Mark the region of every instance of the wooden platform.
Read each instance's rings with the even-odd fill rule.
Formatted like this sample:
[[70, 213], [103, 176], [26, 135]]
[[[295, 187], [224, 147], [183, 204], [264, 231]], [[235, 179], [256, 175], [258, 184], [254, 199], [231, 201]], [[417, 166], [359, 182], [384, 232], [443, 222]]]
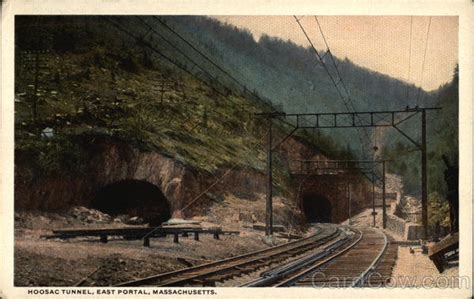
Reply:
[[444, 269], [444, 265], [445, 259], [444, 255], [449, 252], [455, 250], [459, 248], [459, 234], [455, 233], [445, 238], [438, 242], [428, 246], [428, 253], [429, 257], [433, 262], [440, 273], [442, 273]]
[[399, 246], [420, 246], [422, 245], [420, 241], [421, 240], [393, 240], [392, 243]]
[[173, 235], [175, 244], [179, 242], [179, 236], [187, 237], [193, 233], [195, 241], [199, 241], [199, 234], [212, 234], [215, 239], [219, 239], [219, 235], [239, 234], [239, 231], [223, 231], [220, 227], [212, 228], [205, 228], [194, 226], [167, 226], [158, 228], [148, 227], [134, 227], [112, 228], [107, 228], [95, 229], [91, 228], [85, 229], [73, 229], [53, 230], [53, 234], [40, 236], [43, 238], [50, 239], [68, 239], [80, 237], [99, 237], [101, 242], [108, 243], [108, 236], [120, 236], [128, 240], [135, 240], [144, 239], [144, 246], [149, 246], [149, 242], [150, 238], [165, 237], [168, 235]]

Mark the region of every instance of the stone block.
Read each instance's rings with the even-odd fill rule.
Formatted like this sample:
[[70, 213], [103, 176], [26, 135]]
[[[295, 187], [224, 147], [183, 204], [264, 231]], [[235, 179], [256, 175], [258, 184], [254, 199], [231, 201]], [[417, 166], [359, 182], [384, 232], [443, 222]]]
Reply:
[[405, 231], [405, 239], [408, 240], [416, 240], [423, 239], [423, 226], [419, 224], [408, 224]]

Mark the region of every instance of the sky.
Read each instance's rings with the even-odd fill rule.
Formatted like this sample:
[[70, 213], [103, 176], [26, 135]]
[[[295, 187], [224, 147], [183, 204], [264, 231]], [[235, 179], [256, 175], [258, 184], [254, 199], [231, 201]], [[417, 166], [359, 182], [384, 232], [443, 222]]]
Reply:
[[[436, 89], [441, 85], [450, 81], [452, 77], [454, 68], [458, 61], [458, 18], [450, 16], [432, 16], [430, 21], [430, 16], [317, 16], [318, 20], [331, 51], [335, 56], [342, 58], [346, 57], [357, 64], [402, 80], [410, 82], [428, 91]], [[256, 40], [263, 34], [280, 38], [284, 40], [290, 40], [297, 44], [307, 47], [309, 44], [293, 16], [214, 16], [217, 20], [250, 30]], [[304, 28], [318, 50], [326, 48], [314, 16], [298, 16]], [[425, 62], [423, 71], [423, 59], [425, 55]], [[411, 55], [410, 52], [410, 39], [411, 41]]]

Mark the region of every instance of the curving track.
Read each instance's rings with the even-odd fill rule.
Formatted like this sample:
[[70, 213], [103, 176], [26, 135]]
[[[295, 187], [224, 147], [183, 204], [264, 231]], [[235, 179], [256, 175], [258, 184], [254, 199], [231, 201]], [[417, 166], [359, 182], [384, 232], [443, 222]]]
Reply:
[[[216, 283], [226, 282], [246, 274], [251, 274], [243, 279], [248, 281], [242, 287], [363, 287], [382, 286], [389, 281], [391, 272], [396, 258], [396, 246], [391, 246], [390, 241], [382, 231], [370, 227], [362, 228], [345, 227], [333, 225], [324, 225], [318, 227], [316, 234], [296, 241], [254, 252], [222, 260], [167, 273], [160, 274], [122, 283], [116, 286], [216, 286]], [[249, 277], [255, 277], [248, 283]]]
[[224, 281], [240, 275], [256, 271], [261, 268], [297, 258], [305, 253], [335, 239], [347, 238], [344, 232], [334, 225], [326, 225], [318, 227], [317, 233], [308, 237], [281, 245], [242, 255], [214, 262], [179, 270], [147, 277], [122, 283], [116, 286], [214, 286], [216, 282]]
[[276, 279], [262, 278], [259, 282], [255, 281], [244, 286], [302, 287], [366, 287], [383, 286], [390, 278], [391, 270], [394, 264], [396, 257], [396, 247], [390, 246], [389, 240], [383, 232], [379, 230], [371, 228], [361, 228], [356, 230], [356, 234], [351, 241], [337, 248], [312, 264], [308, 265], [290, 273], [285, 273]]

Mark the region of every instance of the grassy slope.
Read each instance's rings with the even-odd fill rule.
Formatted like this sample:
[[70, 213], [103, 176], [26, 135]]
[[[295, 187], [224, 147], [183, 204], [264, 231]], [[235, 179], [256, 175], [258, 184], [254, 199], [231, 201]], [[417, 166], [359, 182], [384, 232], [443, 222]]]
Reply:
[[[144, 151], [156, 151], [171, 156], [196, 170], [211, 172], [221, 167], [237, 166], [262, 171], [265, 166], [265, 144], [266, 126], [264, 120], [254, 117], [253, 112], [273, 109], [267, 104], [230, 92], [225, 96], [193, 77], [167, 64], [158, 55], [150, 55], [144, 48], [132, 43], [113, 30], [106, 31], [106, 36], [90, 32], [86, 35], [80, 34], [84, 27], [30, 27], [16, 33], [22, 40], [17, 40], [15, 96], [15, 146], [18, 159], [27, 159], [29, 165], [41, 175], [68, 175], [87, 174], [88, 152], [84, 151], [84, 137], [102, 136], [127, 142]], [[34, 98], [35, 55], [25, 54], [26, 50], [36, 49], [27, 43], [39, 35], [44, 40], [54, 40], [48, 52], [39, 56], [40, 66], [37, 94], [37, 120], [33, 120], [32, 110]], [[286, 189], [288, 174], [276, 156], [275, 167], [276, 186], [282, 191]], [[323, 136], [316, 141], [327, 152], [340, 151], [330, 139]], [[46, 128], [53, 128], [54, 138], [45, 138], [41, 132]], [[60, 47], [65, 35], [67, 44], [74, 44], [74, 48]], [[283, 128], [275, 126], [275, 136], [284, 135]]]
[[[221, 165], [228, 164], [235, 158], [243, 165], [261, 168], [262, 155], [258, 131], [248, 114], [240, 110], [243, 106], [251, 112], [260, 110], [258, 106], [241, 97], [229, 95], [226, 99], [194, 79], [184, 76], [175, 77], [164, 74], [160, 68], [147, 69], [137, 64], [137, 71], [130, 72], [114, 66], [110, 68], [97, 66], [95, 59], [97, 53], [105, 52], [105, 56], [111, 55], [105, 49], [95, 48], [89, 52], [76, 54], [46, 54], [42, 55], [48, 69], [59, 72], [59, 80], [47, 80], [52, 77], [43, 74], [39, 90], [38, 121], [36, 125], [32, 123], [30, 96], [32, 88], [28, 75], [23, 77], [22, 71], [18, 77], [16, 110], [17, 140], [17, 149], [30, 148], [31, 143], [47, 150], [48, 146], [54, 146], [55, 141], [39, 137], [39, 130], [48, 127], [53, 128], [57, 137], [72, 136], [82, 134], [97, 134], [113, 136], [131, 142], [145, 150], [158, 150], [173, 155], [179, 160], [198, 168], [210, 171]], [[162, 99], [161, 84], [165, 80], [165, 91]], [[237, 108], [235, 102], [242, 106]], [[115, 65], [113, 59], [110, 64]]]

